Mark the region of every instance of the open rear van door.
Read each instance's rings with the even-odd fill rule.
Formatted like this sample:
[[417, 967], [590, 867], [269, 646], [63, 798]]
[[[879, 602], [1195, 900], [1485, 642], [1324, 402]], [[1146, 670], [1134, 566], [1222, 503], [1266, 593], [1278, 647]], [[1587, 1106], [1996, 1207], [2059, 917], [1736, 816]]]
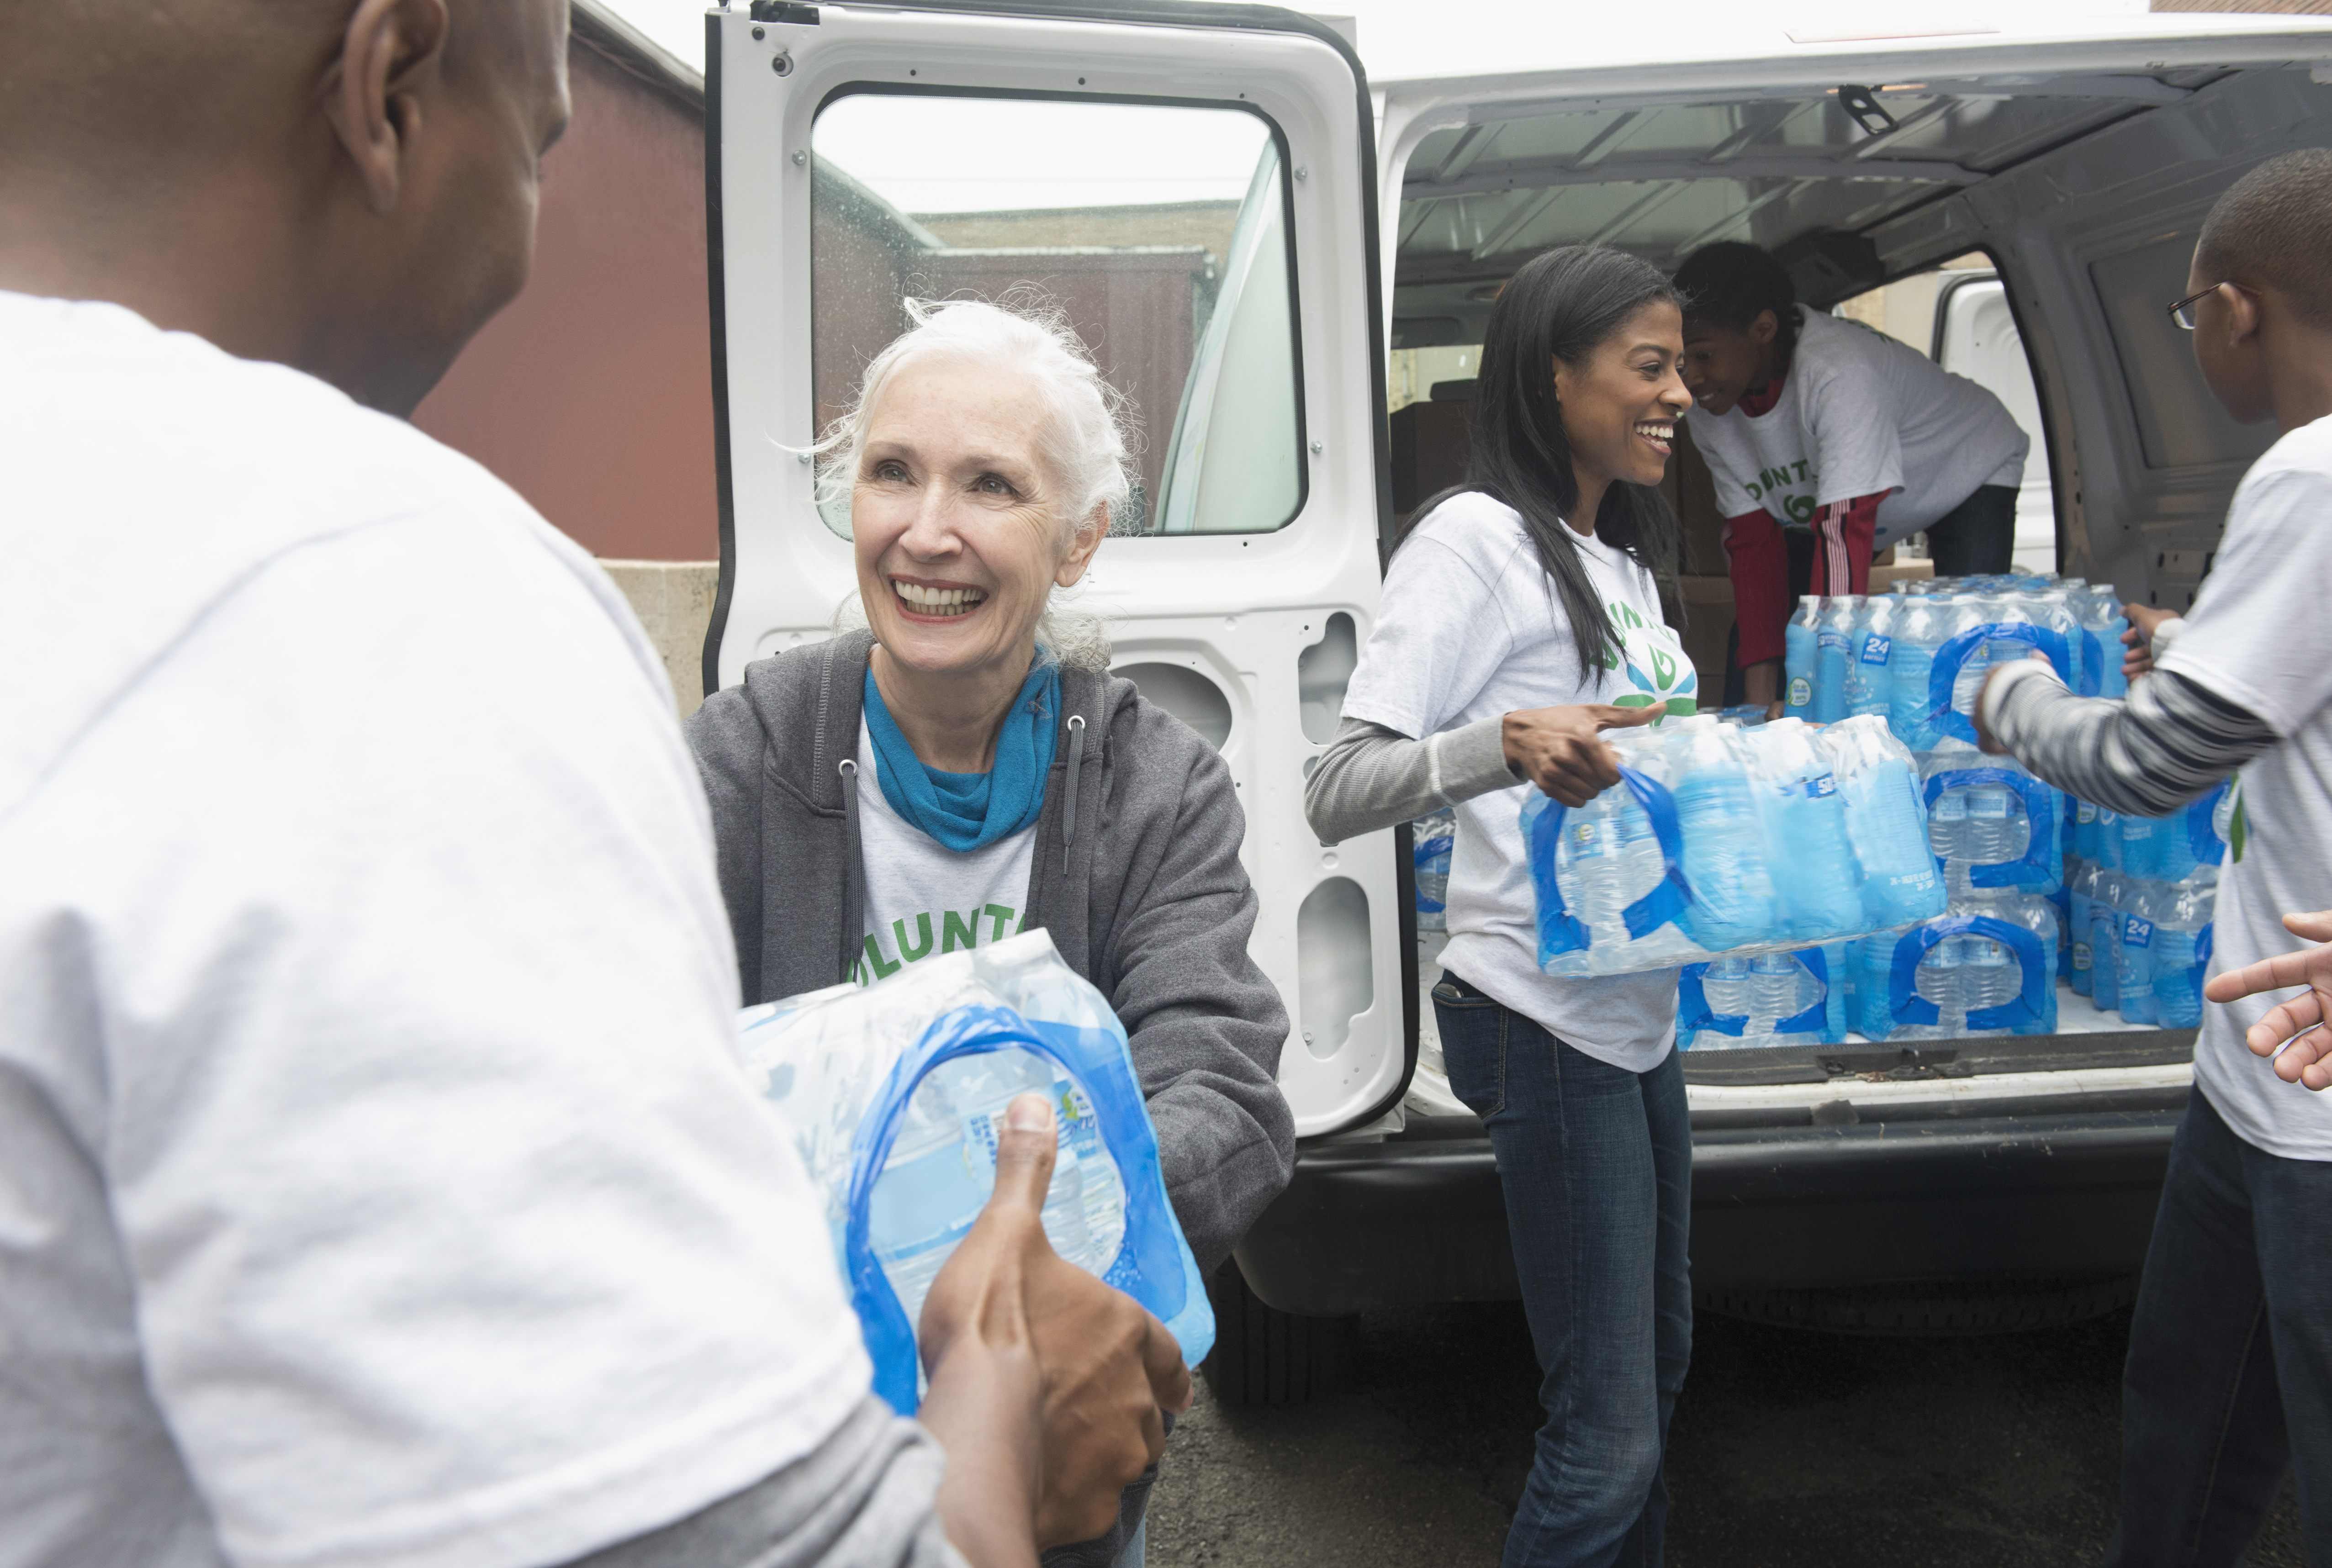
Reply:
[[1654, 58], [1637, 18], [1563, 15], [1559, 23], [1508, 30], [1499, 72], [1463, 69], [1445, 38], [1420, 38], [1416, 77], [1379, 82], [1390, 337], [1395, 351], [1477, 344], [1487, 300], [1522, 258], [1553, 244], [1611, 244], [1668, 269], [1707, 243], [1746, 240], [1775, 253], [1816, 310], [1968, 252], [1987, 252], [1998, 266], [2003, 302], [2033, 369], [2065, 569], [2171, 607], [2192, 602], [2237, 478], [2274, 432], [2233, 425], [2210, 397], [2164, 307], [2180, 297], [2200, 222], [2213, 199], [2251, 166], [2289, 148], [2332, 144], [2332, 23], [2322, 17], [2213, 14], [1907, 21], [1872, 15], [1810, 26], [1746, 16], [1660, 40]]
[[1302, 1135], [1334, 1133], [1377, 1119], [1398, 1102], [1415, 1058], [1417, 999], [1404, 829], [1324, 847], [1307, 828], [1301, 800], [1307, 767], [1333, 737], [1344, 686], [1378, 603], [1387, 508], [1381, 417], [1384, 380], [1371, 106], [1357, 56], [1321, 23], [1267, 7], [1204, 5], [972, 5], [908, 11], [763, 2], [707, 15], [708, 185], [722, 552], [720, 593], [704, 656], [707, 689], [737, 684], [748, 661], [828, 636], [855, 588], [846, 495], [819, 499], [806, 447], [849, 402], [867, 360], [906, 326], [905, 300], [1036, 295], [1064, 312], [1139, 419], [1141, 485], [1099, 554], [1079, 603], [1109, 617], [1115, 669], [1220, 749], [1247, 814], [1243, 860], [1262, 903], [1251, 949], [1295, 1020], [1279, 1074]]

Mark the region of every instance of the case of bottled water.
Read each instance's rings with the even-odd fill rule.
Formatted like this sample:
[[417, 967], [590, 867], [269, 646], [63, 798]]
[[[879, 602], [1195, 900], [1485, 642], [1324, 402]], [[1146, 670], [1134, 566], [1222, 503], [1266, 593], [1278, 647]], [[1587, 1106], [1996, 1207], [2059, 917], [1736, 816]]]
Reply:
[[2010, 892], [1955, 898], [1952, 913], [1902, 932], [1865, 938], [1858, 946], [1854, 1027], [1872, 1040], [1896, 1041], [2054, 1033], [2059, 1025], [2056, 989], [2058, 924], [2056, 911], [2048, 899]]
[[1787, 718], [1754, 728], [1736, 728], [1703, 715], [1611, 737], [1623, 760], [1623, 783], [1572, 811], [1532, 790], [1522, 810], [1522, 826], [1537, 902], [1541, 967], [1556, 975], [1614, 974], [1674, 967], [1730, 953], [1747, 958], [1836, 942], [1944, 912], [1943, 883], [1923, 851], [1928, 831], [1912, 760], [1875, 714], [1818, 729]]
[[930, 958], [866, 989], [846, 984], [748, 1009], [739, 1016], [741, 1057], [784, 1122], [824, 1203], [830, 1231], [874, 1367], [874, 1389], [903, 1414], [914, 1411], [922, 1389], [913, 1329], [932, 1279], [972, 1227], [992, 1190], [1001, 1120], [1012, 1098], [1033, 1090], [1055, 1105], [1059, 1152], [1041, 1219], [1058, 1255], [1135, 1297], [1173, 1333], [1187, 1362], [1195, 1366], [1213, 1343], [1214, 1323], [1198, 1268], [1167, 1200], [1155, 1139], [1122, 1027], [1103, 996], [1061, 961], [1046, 932], [1034, 930], [990, 946]]
[[1841, 942], [1792, 951], [1769, 952], [1749, 957], [1735, 954], [1684, 968], [1679, 982], [1677, 1048], [1733, 1049], [1840, 1043], [1849, 1027], [1847, 989], [1849, 943]]

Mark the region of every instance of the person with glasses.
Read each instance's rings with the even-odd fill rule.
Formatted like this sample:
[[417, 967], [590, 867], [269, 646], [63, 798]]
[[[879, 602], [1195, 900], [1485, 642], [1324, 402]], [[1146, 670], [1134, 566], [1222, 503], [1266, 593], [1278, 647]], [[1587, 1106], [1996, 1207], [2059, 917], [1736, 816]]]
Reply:
[[2123, 813], [2159, 817], [2198, 798], [2239, 770], [2235, 828], [2219, 888], [2209, 1000], [2194, 1054], [2194, 1088], [2174, 1143], [2136, 1310], [2124, 1385], [2122, 1511], [2108, 1564], [2236, 1563], [2293, 1473], [2308, 1559], [2332, 1563], [2332, 1100], [2317, 1039], [2293, 1040], [2317, 1019], [2312, 995], [2279, 1005], [2280, 988], [2304, 982], [2318, 966], [2295, 957], [2305, 940], [2332, 936], [2325, 917], [2280, 913], [2332, 906], [2332, 151], [2310, 148], [2264, 162], [2224, 193], [2203, 224], [2184, 297], [2168, 307], [2213, 393], [2239, 423], [2274, 419], [2281, 435], [2236, 487], [2214, 566], [2174, 639], [2154, 627], [2146, 675], [2121, 701], [2076, 698], [2042, 660], [1995, 669], [1977, 706], [1985, 751], [2012, 753], [2047, 782]]

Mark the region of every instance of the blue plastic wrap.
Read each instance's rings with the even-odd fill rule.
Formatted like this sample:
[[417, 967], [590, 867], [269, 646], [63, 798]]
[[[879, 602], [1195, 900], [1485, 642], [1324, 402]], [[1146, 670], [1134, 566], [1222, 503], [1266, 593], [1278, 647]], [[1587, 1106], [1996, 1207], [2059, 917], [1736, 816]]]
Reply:
[[869, 989], [845, 985], [750, 1009], [740, 1016], [740, 1054], [793, 1134], [797, 1149], [826, 1202], [828, 1226], [874, 1365], [874, 1389], [903, 1415], [918, 1408], [922, 1377], [913, 1328], [932, 1280], [976, 1219], [993, 1188], [996, 1140], [1005, 1105], [1020, 1092], [1045, 1092], [1055, 1104], [1060, 1153], [1044, 1209], [1044, 1226], [1057, 1252], [1133, 1296], [1164, 1324], [1193, 1366], [1210, 1350], [1216, 1330], [1201, 1277], [1166, 1197], [1157, 1146], [1123, 1028], [1103, 997], [1063, 962], [1041, 930], [989, 946], [928, 959]]

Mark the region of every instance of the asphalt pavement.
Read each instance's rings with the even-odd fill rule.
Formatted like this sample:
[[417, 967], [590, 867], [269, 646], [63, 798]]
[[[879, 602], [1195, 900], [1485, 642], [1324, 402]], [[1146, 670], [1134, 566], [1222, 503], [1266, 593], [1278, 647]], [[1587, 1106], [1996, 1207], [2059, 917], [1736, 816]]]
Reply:
[[[1849, 1338], [1700, 1315], [1691, 1376], [1676, 1417], [1666, 1473], [1673, 1501], [1667, 1560], [1671, 1568], [1794, 1568], [1798, 1565], [1966, 1568], [2098, 1563], [2114, 1524], [2118, 1485], [2118, 1381], [2129, 1322], [2126, 1312], [2063, 1329], [1974, 1338]], [[1238, 1565], [1257, 1568], [1494, 1568], [1529, 1461], [1537, 1372], [1518, 1305], [1448, 1305], [1361, 1318], [1339, 1391], [1302, 1408], [1228, 1408], [1205, 1392], [1173, 1436], [1151, 1507], [1147, 1560], [1152, 1568]], [[2304, 1568], [2289, 1488], [2248, 1558], [2254, 1568]]]

